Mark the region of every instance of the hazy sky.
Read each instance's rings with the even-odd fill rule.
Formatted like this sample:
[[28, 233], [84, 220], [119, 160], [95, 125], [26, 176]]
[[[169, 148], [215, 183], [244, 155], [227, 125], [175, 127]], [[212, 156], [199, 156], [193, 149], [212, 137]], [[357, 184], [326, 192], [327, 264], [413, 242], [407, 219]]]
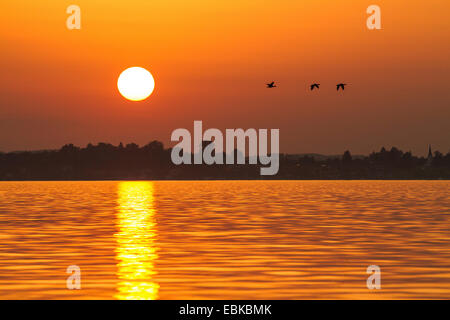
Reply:
[[[348, 148], [357, 155], [393, 145], [423, 155], [429, 143], [443, 152], [450, 152], [450, 21], [448, 17], [450, 0], [270, 0], [129, 0], [125, 1], [97, 0], [2, 1], [0, 13], [1, 66], [0, 87], [0, 147], [2, 151], [57, 148], [68, 142], [83, 146], [90, 142], [135, 142], [143, 144], [155, 139], [169, 145], [171, 132], [178, 127], [192, 129], [194, 120], [203, 120], [204, 128], [279, 128], [281, 152], [313, 152], [329, 154], [341, 153]], [[118, 93], [116, 82], [121, 71], [132, 66], [146, 67], [156, 78], [156, 90], [145, 102], [129, 102]], [[369, 31], [366, 26], [366, 8], [373, 3], [381, 7], [383, 30]], [[71, 3], [81, 6], [82, 30], [68, 30], [66, 9]], [[349, 84], [344, 93], [337, 93], [335, 85], [340, 81]], [[310, 93], [308, 86], [313, 82], [322, 83], [320, 91]], [[273, 80], [279, 84], [276, 89], [266, 89], [264, 84]]]

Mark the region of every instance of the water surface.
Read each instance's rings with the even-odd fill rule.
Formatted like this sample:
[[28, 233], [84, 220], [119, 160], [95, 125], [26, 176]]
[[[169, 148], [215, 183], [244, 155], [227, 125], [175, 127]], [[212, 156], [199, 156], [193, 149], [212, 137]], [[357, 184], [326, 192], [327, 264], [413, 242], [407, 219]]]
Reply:
[[[0, 299], [333, 299], [450, 298], [450, 181], [168, 181], [164, 182], [0, 182]], [[366, 267], [377, 264], [381, 269], [381, 290], [371, 290], [366, 288]], [[81, 290], [67, 290], [66, 285], [66, 268], [74, 264], [81, 268]]]

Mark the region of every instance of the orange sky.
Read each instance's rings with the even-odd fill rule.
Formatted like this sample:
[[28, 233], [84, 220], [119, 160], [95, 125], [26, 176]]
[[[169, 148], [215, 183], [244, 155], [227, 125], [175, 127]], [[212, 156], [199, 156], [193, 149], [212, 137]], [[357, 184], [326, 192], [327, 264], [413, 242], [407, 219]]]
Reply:
[[[0, 13], [1, 65], [0, 88], [0, 147], [1, 151], [54, 148], [70, 142], [83, 146], [90, 142], [135, 142], [142, 144], [157, 139], [169, 144], [171, 132], [179, 127], [192, 128], [194, 120], [203, 120], [204, 128], [280, 128], [280, 151], [294, 153], [313, 152], [329, 154], [341, 153], [347, 149], [359, 154], [394, 146], [423, 155], [429, 143], [443, 152], [450, 152], [450, 22], [447, 16], [450, 6], [449, 0], [316, 0], [312, 1], [296, 0], [258, 1], [254, 0], [129, 0], [125, 1], [97, 0], [2, 1]], [[148, 100], [139, 103], [126, 101], [117, 91], [116, 82], [121, 71], [130, 66], [141, 66], [152, 72], [156, 81], [156, 90]], [[371, 3], [381, 6], [383, 30], [370, 31], [366, 27], [366, 9]], [[82, 30], [66, 29], [66, 9], [71, 3], [81, 6]], [[350, 85], [344, 94], [337, 94], [334, 85], [344, 81]], [[319, 92], [309, 92], [308, 85], [314, 81], [322, 84]], [[279, 88], [268, 90], [263, 84], [276, 80]]]

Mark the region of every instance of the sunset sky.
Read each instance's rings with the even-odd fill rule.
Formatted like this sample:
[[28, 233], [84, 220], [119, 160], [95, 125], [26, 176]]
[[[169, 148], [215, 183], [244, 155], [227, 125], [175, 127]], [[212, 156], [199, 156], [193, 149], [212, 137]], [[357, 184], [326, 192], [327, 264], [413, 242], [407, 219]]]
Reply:
[[[108, 142], [113, 144], [135, 142], [142, 145], [156, 139], [169, 146], [171, 132], [179, 127], [193, 130], [193, 120], [203, 120], [204, 128], [279, 128], [281, 152], [337, 154], [349, 149], [355, 154], [366, 154], [381, 148], [394, 146], [421, 155], [426, 153], [428, 144], [446, 153], [450, 150], [450, 0], [271, 0], [126, 0], [39, 0], [2, 1], [0, 12], [1, 65], [0, 88], [0, 151], [54, 149], [68, 143], [84, 146], [88, 143]], [[153, 74], [156, 84], [154, 93], [146, 101], [128, 102], [118, 92], [116, 83], [121, 72], [131, 66], [143, 66]], [[381, 7], [383, 29], [371, 31], [366, 28], [366, 8], [373, 3]], [[68, 30], [66, 9], [71, 3], [81, 7], [81, 30]], [[338, 81], [349, 84], [344, 93], [335, 91]], [[309, 92], [309, 83], [321, 83], [320, 91]], [[277, 81], [277, 89], [265, 89], [265, 83]]]

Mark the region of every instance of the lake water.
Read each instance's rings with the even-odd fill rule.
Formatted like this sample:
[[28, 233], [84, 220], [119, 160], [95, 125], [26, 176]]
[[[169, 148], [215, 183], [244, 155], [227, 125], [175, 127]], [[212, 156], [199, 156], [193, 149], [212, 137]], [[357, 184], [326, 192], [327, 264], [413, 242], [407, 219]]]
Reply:
[[[0, 182], [0, 299], [329, 299], [450, 298], [450, 181], [212, 181], [118, 182]], [[70, 290], [66, 288], [67, 268], [72, 264], [81, 268], [81, 290]], [[366, 285], [368, 265], [378, 265], [381, 269], [381, 290], [369, 290]]]

